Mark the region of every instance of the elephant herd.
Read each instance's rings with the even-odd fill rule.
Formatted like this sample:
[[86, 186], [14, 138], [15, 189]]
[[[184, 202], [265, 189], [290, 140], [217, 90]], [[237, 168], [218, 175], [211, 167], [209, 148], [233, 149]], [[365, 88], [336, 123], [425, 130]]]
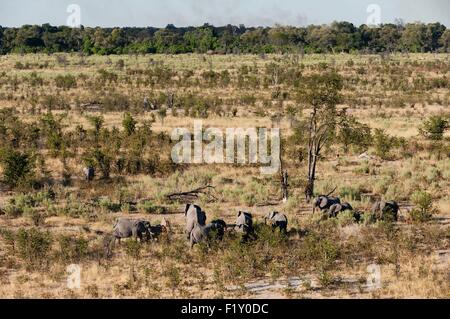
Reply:
[[[196, 244], [197, 244], [211, 240], [222, 240], [224, 233], [227, 228], [232, 228], [237, 232], [243, 234], [243, 240], [247, 240], [252, 235], [254, 230], [253, 225], [253, 217], [251, 213], [239, 211], [237, 215], [235, 224], [231, 225], [227, 225], [223, 220], [218, 219], [206, 224], [206, 213], [197, 205], [191, 204], [187, 204], [185, 208], [185, 213], [186, 223], [185, 234], [192, 248]], [[286, 216], [278, 212], [269, 212], [264, 219], [267, 224], [268, 221], [274, 231], [277, 227], [281, 232], [286, 233], [288, 221]]]
[[[361, 212], [355, 211], [349, 203], [345, 202], [341, 202], [340, 198], [327, 195], [321, 195], [316, 198], [313, 204], [313, 215], [317, 207], [319, 208], [325, 218], [330, 218], [337, 217], [338, 214], [345, 211], [349, 211], [353, 212], [353, 216], [358, 223], [361, 219]], [[373, 215], [376, 220], [386, 220], [397, 221], [398, 219], [399, 206], [397, 202], [393, 201], [380, 201], [375, 202], [373, 206], [371, 211]]]
[[[253, 220], [252, 214], [248, 212], [239, 211], [236, 217], [235, 224], [230, 225], [220, 219], [214, 220], [206, 224], [207, 217], [205, 211], [202, 210], [200, 206], [193, 204], [187, 204], [184, 210], [185, 222], [185, 234], [191, 248], [196, 244], [207, 243], [211, 240], [222, 240], [226, 230], [230, 228], [236, 232], [241, 234], [244, 241], [248, 240], [254, 233]], [[133, 238], [142, 241], [147, 241], [155, 239], [163, 233], [168, 233], [171, 231], [170, 224], [164, 219], [160, 225], [151, 225], [149, 221], [119, 218], [113, 226], [113, 231], [105, 237], [104, 243], [106, 256], [109, 256], [116, 241], [126, 238]], [[352, 206], [346, 202], [342, 202], [338, 197], [334, 197], [327, 195], [322, 195], [317, 197], [313, 203], [313, 215], [318, 207], [324, 218], [336, 218], [341, 212], [348, 211], [353, 212], [353, 217], [359, 222], [361, 219], [361, 212], [353, 210]], [[398, 218], [399, 206], [395, 201], [377, 201], [372, 208], [372, 214], [376, 220], [386, 220], [397, 221]], [[287, 234], [288, 219], [285, 214], [275, 211], [271, 211], [264, 216], [264, 223], [270, 225], [273, 231], [277, 229], [283, 234]]]

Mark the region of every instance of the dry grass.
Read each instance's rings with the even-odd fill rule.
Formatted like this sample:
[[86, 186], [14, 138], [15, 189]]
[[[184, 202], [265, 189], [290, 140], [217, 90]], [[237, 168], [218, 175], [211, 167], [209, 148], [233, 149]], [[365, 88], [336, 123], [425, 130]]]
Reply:
[[[288, 163], [291, 195], [288, 203], [281, 203], [278, 176], [262, 177], [256, 167], [224, 165], [195, 165], [160, 178], [145, 175], [125, 176], [123, 182], [109, 183], [98, 181], [88, 184], [81, 180], [81, 163], [75, 159], [69, 160], [74, 182], [70, 187], [56, 186], [57, 200], [36, 209], [47, 216], [39, 229], [52, 235], [53, 241], [47, 265], [32, 270], [2, 236], [0, 242], [0, 298], [122, 298], [212, 297], [349, 298], [450, 298], [448, 270], [450, 250], [450, 162], [446, 156], [439, 160], [424, 150], [415, 151], [410, 159], [399, 154], [389, 162], [375, 156], [369, 160], [360, 159], [357, 154], [343, 154], [337, 149], [331, 149], [318, 165], [317, 192], [325, 192], [338, 185], [336, 193], [350, 202], [357, 209], [366, 210], [370, 207], [369, 194], [400, 200], [402, 220], [395, 225], [396, 233], [382, 225], [347, 224], [344, 220], [320, 222], [311, 215], [311, 207], [303, 200], [304, 164]], [[236, 116], [211, 114], [203, 120], [203, 127], [263, 127], [280, 126], [285, 137], [291, 133], [288, 119], [284, 119], [277, 125], [269, 117], [281, 111], [275, 102], [265, 108], [266, 115], [257, 115], [263, 100], [270, 98], [272, 87], [240, 88], [234, 83], [228, 87], [182, 86], [179, 82], [151, 87], [132, 85], [123, 80], [127, 70], [148, 67], [150, 59], [161, 62], [175, 71], [194, 70], [196, 76], [212, 67], [214, 71], [228, 70], [234, 74], [244, 65], [257, 68], [262, 79], [264, 66], [272, 62], [289, 64], [290, 57], [270, 55], [265, 59], [255, 56], [209, 56], [195, 55], [167, 56], [163, 55], [141, 56], [84, 57], [82, 66], [78, 55], [68, 55], [68, 66], [58, 65], [53, 55], [0, 56], [0, 69], [7, 72], [8, 80], [16, 76], [22, 80], [35, 71], [45, 82], [42, 88], [36, 89], [23, 82], [15, 91], [6, 80], [0, 84], [0, 108], [13, 107], [21, 111], [21, 120], [34, 122], [39, 115], [30, 113], [30, 96], [59, 92], [72, 107], [63, 121], [68, 131], [79, 125], [89, 127], [86, 115], [98, 113], [80, 112], [75, 106], [75, 97], [89, 98], [94, 90], [80, 80], [76, 88], [65, 91], [56, 88], [53, 79], [59, 74], [84, 74], [93, 79], [101, 67], [119, 73], [119, 84], [106, 87], [100, 94], [121, 90], [130, 97], [173, 90], [184, 93], [191, 91], [203, 96], [219, 96], [225, 99], [235, 99], [249, 92], [256, 96], [256, 105], [231, 104], [239, 110]], [[448, 112], [449, 92], [444, 89], [430, 89], [418, 93], [402, 87], [388, 89], [379, 79], [390, 80], [394, 75], [382, 71], [382, 62], [380, 56], [344, 55], [307, 55], [301, 62], [305, 67], [305, 73], [317, 72], [318, 65], [324, 62], [335, 66], [342, 75], [353, 77], [361, 66], [367, 69], [356, 85], [346, 87], [345, 92], [348, 112], [372, 128], [381, 128], [391, 135], [425, 143], [418, 130], [425, 116]], [[197, 200], [208, 214], [208, 219], [221, 218], [232, 225], [238, 210], [251, 211], [258, 222], [268, 210], [280, 210], [287, 214], [293, 233], [289, 240], [273, 247], [266, 243], [278, 238], [269, 236], [244, 249], [255, 259], [239, 261], [239, 248], [232, 235], [215, 250], [207, 252], [199, 246], [190, 251], [184, 239], [182, 204], [168, 201], [163, 195], [177, 191], [187, 190], [210, 183], [215, 186], [217, 201], [211, 203], [205, 197]], [[113, 221], [119, 217], [144, 218], [157, 225], [164, 217], [172, 224], [174, 232], [170, 242], [163, 240], [142, 246], [139, 258], [135, 260], [127, 254], [126, 244], [116, 248], [111, 259], [101, 257], [101, 236], [94, 231], [110, 232]], [[122, 196], [134, 201], [152, 197], [152, 203], [167, 208], [167, 214], [162, 215], [128, 211], [124, 205], [115, 213], [96, 205], [92, 210], [92, 218], [67, 216], [61, 208], [88, 202], [105, 195], [113, 203], [119, 203]], [[409, 57], [394, 54], [389, 62], [405, 71], [412, 71], [407, 81], [412, 81], [420, 71], [427, 78], [449, 76], [448, 56], [410, 53]], [[58, 259], [58, 238], [62, 235], [87, 239], [89, 255], [76, 262], [82, 266], [80, 289], [68, 289], [66, 266], [73, 261]], [[431, 221], [418, 225], [408, 222], [408, 211], [413, 208], [409, 196], [415, 189], [425, 189], [434, 196], [436, 213]], [[307, 246], [313, 232], [336, 245], [337, 255], [323, 272], [321, 255], [312, 257], [315, 247]], [[168, 114], [163, 123], [157, 119], [152, 124], [152, 131], [170, 133], [174, 127], [192, 127], [193, 118]], [[0, 230], [16, 231], [33, 227], [33, 221], [27, 216], [15, 218], [0, 215]], [[372, 291], [366, 288], [367, 266], [374, 263], [381, 265], [382, 288]], [[105, 128], [121, 127], [123, 112], [112, 111], [103, 113]], [[61, 179], [62, 165], [58, 159], [46, 157], [46, 165], [55, 180]], [[257, 291], [240, 287], [255, 281], [272, 282], [275, 286]], [[14, 67], [16, 62], [49, 65], [41, 69], [18, 70]], [[294, 88], [283, 86], [290, 94], [283, 105], [296, 105]], [[0, 207], [18, 193], [1, 190]], [[149, 112], [134, 115], [139, 123], [153, 118]], [[114, 65], [120, 58], [125, 60], [126, 70], [115, 70]], [[444, 63], [447, 69], [427, 68], [428, 63]], [[397, 95], [405, 99], [404, 107], [391, 103]], [[299, 278], [300, 283], [285, 285], [286, 278]], [[275, 200], [277, 205], [260, 207], [256, 204]], [[346, 66], [350, 59], [354, 61], [354, 67]], [[409, 105], [417, 100], [413, 109]]]

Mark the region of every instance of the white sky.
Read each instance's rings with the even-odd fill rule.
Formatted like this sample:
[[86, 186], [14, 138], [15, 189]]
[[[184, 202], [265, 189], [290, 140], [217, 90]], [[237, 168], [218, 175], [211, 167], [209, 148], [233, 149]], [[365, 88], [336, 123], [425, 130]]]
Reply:
[[379, 5], [381, 9], [381, 23], [394, 22], [395, 18], [400, 18], [407, 22], [421, 21], [426, 22], [440, 22], [447, 26], [450, 26], [450, 0], [341, 0], [337, 1], [313, 0], [125, 0], [0, 0], [0, 26], [20, 26], [24, 24], [37, 24], [50, 23], [54, 25], [65, 25], [68, 15], [67, 10], [68, 4], [78, 4], [81, 9], [81, 23], [85, 26], [148, 26], [163, 27], [170, 23], [179, 26], [201, 25], [206, 22], [217, 26], [229, 24], [244, 24], [248, 26], [271, 26], [277, 23], [287, 25], [302, 26], [312, 24], [330, 23], [334, 21], [348, 21], [358, 25], [365, 23], [368, 15], [367, 10], [368, 5], [373, 3]]

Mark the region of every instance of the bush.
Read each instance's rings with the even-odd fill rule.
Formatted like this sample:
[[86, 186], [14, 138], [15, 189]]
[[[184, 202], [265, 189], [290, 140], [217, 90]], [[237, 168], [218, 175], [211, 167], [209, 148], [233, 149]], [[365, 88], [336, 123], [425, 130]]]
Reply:
[[102, 208], [112, 212], [118, 212], [121, 210], [121, 206], [119, 203], [115, 203], [113, 202], [108, 198], [101, 198], [99, 201], [98, 205]]
[[156, 205], [150, 201], [142, 201], [137, 204], [137, 208], [140, 212], [150, 214], [162, 214], [166, 213], [166, 208], [161, 206]]
[[139, 258], [142, 246], [141, 243], [136, 240], [127, 240], [125, 244], [125, 249], [126, 253], [128, 256], [137, 260]]
[[25, 215], [30, 219], [34, 226], [39, 226], [43, 225], [45, 221], [45, 217], [44, 214], [42, 214], [34, 208], [29, 208], [26, 212], [25, 210]]
[[345, 198], [347, 198], [353, 201], [357, 201], [361, 200], [361, 191], [360, 187], [345, 186], [341, 188], [340, 193], [340, 197]]
[[124, 117], [122, 123], [124, 129], [127, 135], [128, 136], [132, 135], [135, 131], [136, 126], [136, 122], [129, 112], [124, 115]]
[[361, 222], [365, 225], [374, 224], [376, 221], [376, 215], [374, 213], [370, 212], [364, 212], [361, 216]]
[[410, 212], [410, 217], [412, 221], [419, 222], [425, 222], [431, 219], [432, 215], [434, 211], [433, 206], [433, 200], [430, 194], [426, 192], [422, 191], [415, 191], [411, 196], [411, 200], [417, 207]]
[[2, 163], [3, 167], [3, 174], [5, 183], [12, 187], [23, 186], [29, 186], [33, 184], [34, 170], [34, 159], [31, 154], [13, 150], [5, 150], [0, 153], [0, 159]]
[[59, 88], [65, 89], [65, 90], [76, 87], [76, 78], [72, 75], [69, 74], [65, 75], [58, 75], [55, 79], [55, 85]]
[[34, 267], [43, 265], [44, 261], [48, 261], [47, 257], [48, 257], [51, 247], [52, 240], [51, 235], [47, 232], [41, 232], [36, 228], [32, 228], [28, 230], [24, 229], [20, 229], [17, 233], [15, 237], [15, 246], [17, 247], [17, 251], [20, 257], [21, 258], [28, 263], [28, 266]]
[[346, 211], [338, 214], [337, 218], [339, 225], [343, 226], [347, 226], [352, 224], [356, 222], [355, 218], [354, 217], [354, 213], [351, 211]]
[[390, 159], [391, 157], [391, 152], [393, 148], [397, 146], [397, 139], [386, 134], [384, 130], [380, 129], [375, 129], [375, 131], [373, 135], [373, 144], [375, 148], [375, 151], [376, 155], [383, 159]]
[[422, 127], [419, 130], [421, 135], [428, 139], [433, 140], [442, 140], [444, 134], [447, 129], [448, 129], [449, 125], [449, 121], [443, 116], [431, 116], [422, 123]]
[[71, 236], [66, 235], [62, 235], [58, 240], [59, 248], [59, 256], [62, 261], [69, 262], [78, 262], [88, 254], [88, 240], [81, 238], [75, 238]]

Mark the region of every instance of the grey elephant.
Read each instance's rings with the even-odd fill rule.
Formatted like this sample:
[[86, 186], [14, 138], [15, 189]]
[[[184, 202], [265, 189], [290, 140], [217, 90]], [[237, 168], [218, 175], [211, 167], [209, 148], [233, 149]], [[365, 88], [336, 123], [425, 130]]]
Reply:
[[282, 233], [287, 233], [287, 229], [288, 221], [287, 216], [283, 214], [275, 211], [271, 212], [269, 212], [264, 218], [265, 222], [269, 221], [269, 222], [274, 230], [278, 228]]
[[376, 219], [381, 220], [390, 220], [397, 221], [398, 219], [399, 206], [397, 202], [393, 201], [376, 201], [372, 207], [372, 212], [375, 216]]
[[143, 220], [134, 220], [121, 218], [116, 221], [113, 227], [113, 236], [119, 241], [124, 238], [128, 238], [132, 237], [141, 241], [146, 240], [146, 241], [153, 238], [151, 228], [150, 222]]
[[195, 226], [195, 223], [197, 223], [201, 226], [205, 226], [206, 220], [206, 215], [204, 211], [197, 205], [191, 204], [187, 204], [185, 208], [185, 212], [186, 224], [185, 233], [186, 235], [188, 240], [190, 239], [190, 235]]
[[205, 225], [201, 225], [195, 221], [194, 227], [191, 232], [190, 237], [190, 244], [191, 248], [196, 244], [204, 242], [208, 242], [211, 240], [222, 240], [224, 232], [226, 225], [222, 220], [217, 220]]
[[247, 235], [253, 232], [253, 219], [251, 214], [247, 212], [238, 211], [235, 228], [236, 231]]
[[92, 181], [94, 179], [95, 175], [95, 169], [92, 167], [86, 167], [82, 169], [86, 180], [88, 181]]
[[348, 210], [352, 212], [353, 208], [348, 202], [343, 202], [345, 203], [338, 203], [331, 205], [327, 212], [328, 217], [338, 217], [336, 216], [340, 213]]
[[212, 220], [211, 224], [215, 224], [216, 225], [217, 233], [217, 238], [218, 240], [222, 240], [225, 233], [226, 228], [227, 230], [227, 225], [224, 220], [218, 219], [213, 221]]
[[322, 211], [324, 211], [329, 210], [332, 205], [341, 203], [340, 199], [337, 197], [332, 197], [325, 195], [320, 195], [320, 196], [316, 198], [313, 204], [313, 215], [315, 212], [316, 207], [317, 207]]

